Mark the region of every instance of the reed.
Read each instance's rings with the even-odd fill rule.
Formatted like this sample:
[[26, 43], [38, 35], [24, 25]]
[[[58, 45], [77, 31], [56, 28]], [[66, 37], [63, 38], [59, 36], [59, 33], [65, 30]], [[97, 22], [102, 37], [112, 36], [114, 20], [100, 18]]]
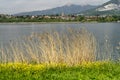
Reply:
[[66, 32], [60, 32], [53, 30], [50, 32], [44, 32], [37, 34], [38, 33], [33, 33], [28, 37], [27, 37], [23, 40], [19, 42], [11, 42], [9, 47], [7, 47], [3, 49], [1, 47], [0, 52], [0, 56], [1, 56], [0, 60], [2, 63], [11, 62], [16, 62], [25, 63], [23, 62], [30, 63], [34, 63], [41, 64], [39, 63], [52, 64], [59, 64], [59, 63], [71, 65], [75, 65], [80, 64], [84, 62], [93, 62], [97, 60], [96, 58], [98, 57], [97, 53], [97, 42], [95, 37], [94, 36], [94, 35], [84, 28], [76, 29], [69, 28]]

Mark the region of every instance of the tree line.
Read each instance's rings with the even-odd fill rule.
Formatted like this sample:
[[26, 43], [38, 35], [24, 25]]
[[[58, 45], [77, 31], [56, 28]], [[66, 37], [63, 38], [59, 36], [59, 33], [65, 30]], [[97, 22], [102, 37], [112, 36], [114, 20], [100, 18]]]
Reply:
[[115, 22], [120, 21], [120, 16], [112, 15], [114, 16], [108, 16], [110, 15], [104, 16], [89, 16], [75, 15], [68, 15], [64, 16], [56, 15], [46, 15], [38, 16], [40, 15], [36, 16], [28, 16], [30, 15], [23, 16], [19, 16], [5, 15], [0, 15], [0, 22], [94, 22], [92, 21], [101, 22]]

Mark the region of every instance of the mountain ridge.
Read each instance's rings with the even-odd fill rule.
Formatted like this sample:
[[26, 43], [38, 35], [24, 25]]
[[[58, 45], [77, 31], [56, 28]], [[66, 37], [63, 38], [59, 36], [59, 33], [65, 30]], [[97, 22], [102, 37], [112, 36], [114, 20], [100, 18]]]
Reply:
[[120, 15], [120, 0], [111, 0], [107, 2], [97, 7], [98, 8], [88, 10], [81, 13], [81, 14], [88, 15]]
[[69, 5], [65, 5], [63, 6], [50, 9], [43, 10], [39, 11], [34, 11], [26, 12], [15, 14], [13, 14], [19, 16], [24, 15], [51, 15], [62, 14], [63, 13], [67, 15], [72, 14], [76, 14], [86, 10], [95, 8], [97, 6], [87, 5], [81, 5], [71, 4]]

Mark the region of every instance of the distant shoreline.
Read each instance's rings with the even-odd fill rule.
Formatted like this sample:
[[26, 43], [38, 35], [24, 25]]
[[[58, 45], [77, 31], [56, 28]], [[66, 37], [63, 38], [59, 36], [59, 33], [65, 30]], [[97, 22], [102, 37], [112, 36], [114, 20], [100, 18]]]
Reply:
[[5, 23], [0, 22], [0, 24], [53, 24], [62, 23], [60, 24], [67, 23], [120, 23], [120, 22], [99, 22], [96, 21], [92, 22], [3, 22]]
[[12, 22], [8, 23], [10, 22], [6, 22], [4, 23], [0, 23], [1, 24], [53, 24], [62, 23], [60, 24], [67, 23], [99, 23], [97, 22]]

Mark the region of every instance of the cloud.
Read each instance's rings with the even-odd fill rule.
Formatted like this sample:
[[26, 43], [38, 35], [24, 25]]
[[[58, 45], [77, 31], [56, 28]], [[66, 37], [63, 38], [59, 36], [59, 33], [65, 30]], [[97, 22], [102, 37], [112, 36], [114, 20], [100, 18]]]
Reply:
[[0, 13], [5, 13], [10, 14], [22, 12], [29, 11], [42, 10], [55, 7], [64, 5], [69, 3], [74, 4], [86, 5], [87, 4], [95, 5], [99, 5], [105, 2], [110, 1], [108, 0], [8, 0], [10, 1], [6, 0], [0, 0]]

